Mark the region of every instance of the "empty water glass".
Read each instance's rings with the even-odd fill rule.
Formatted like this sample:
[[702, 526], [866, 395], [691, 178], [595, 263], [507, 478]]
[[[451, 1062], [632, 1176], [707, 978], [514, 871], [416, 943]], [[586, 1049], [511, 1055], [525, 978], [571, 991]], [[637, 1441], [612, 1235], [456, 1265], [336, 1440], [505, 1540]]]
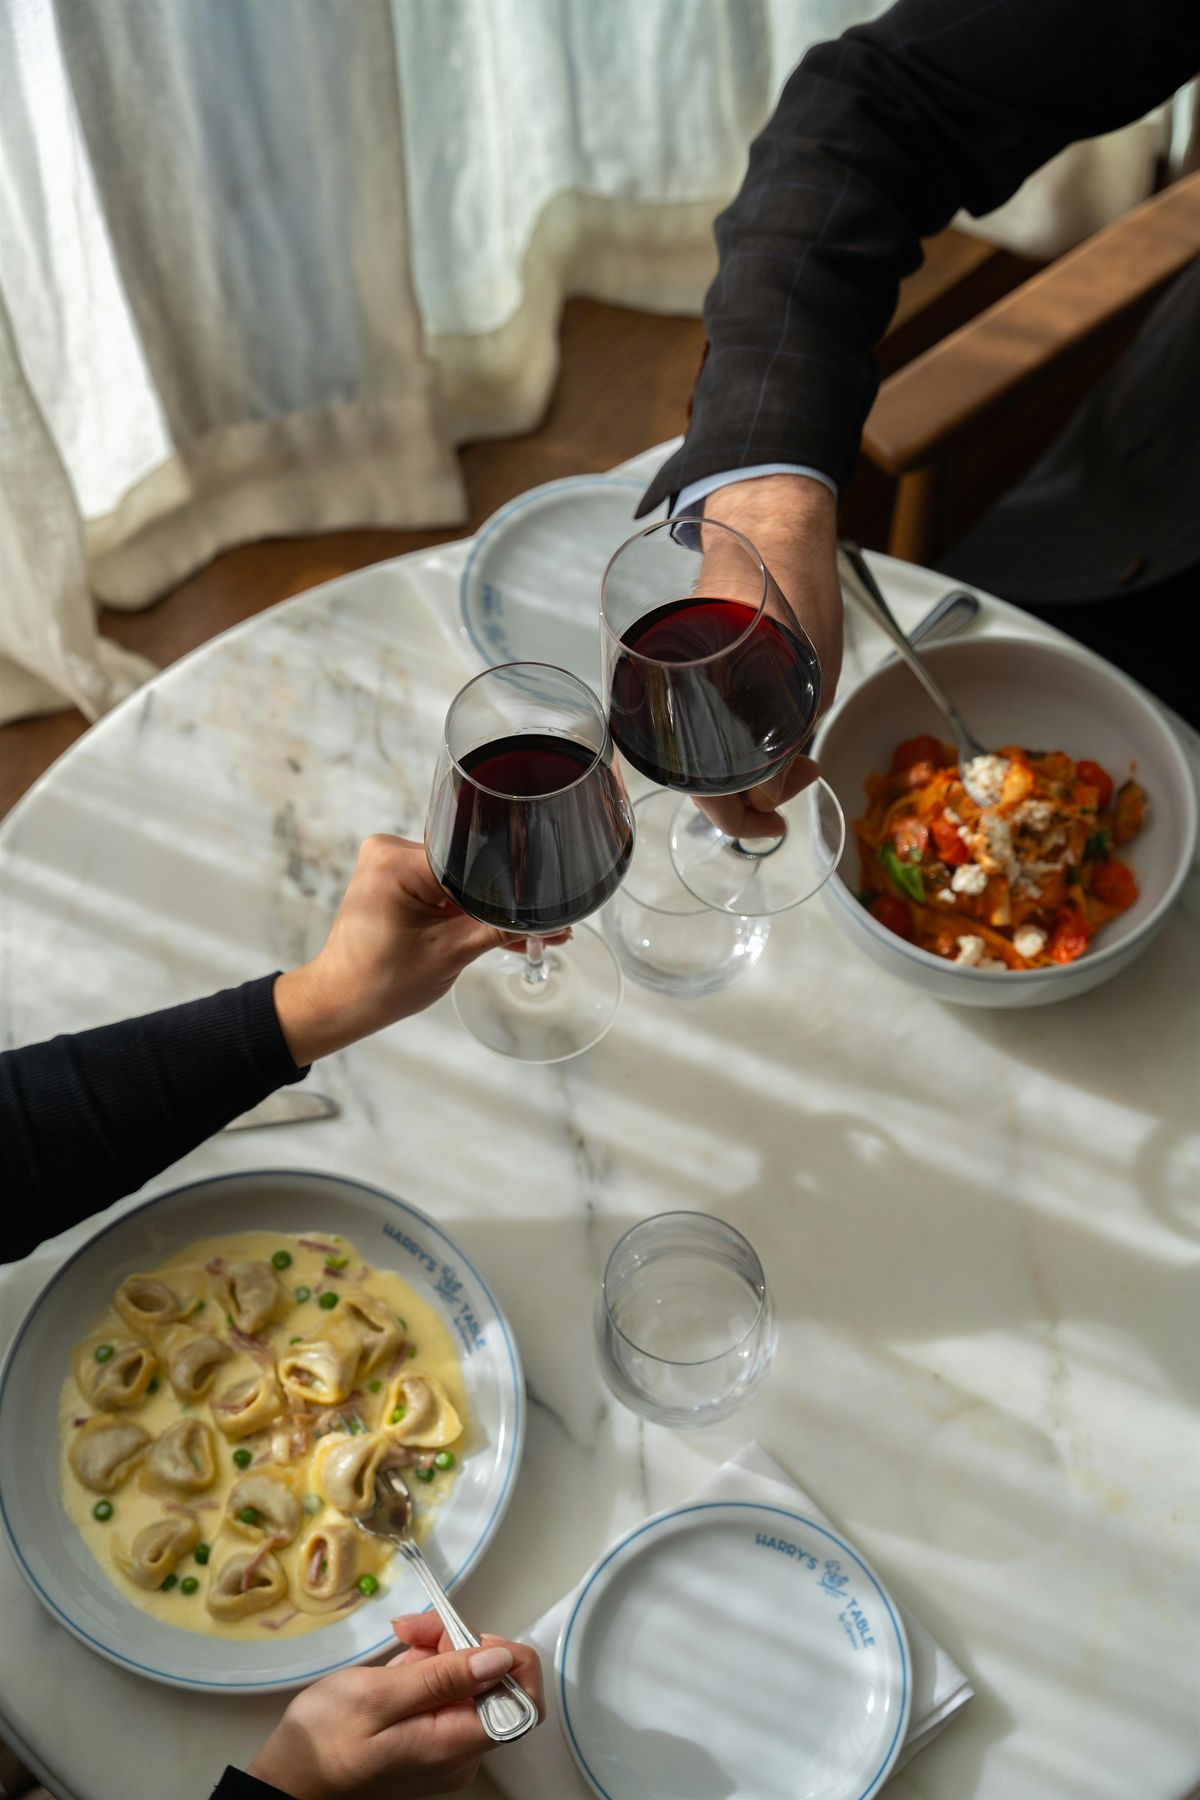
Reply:
[[601, 1371], [610, 1390], [624, 1404], [648, 1420], [678, 1428], [700, 1427], [726, 1418], [757, 1390], [770, 1364], [776, 1344], [776, 1325], [761, 1263], [746, 1238], [726, 1222], [706, 1214], [678, 1210], [641, 1221], [622, 1237], [609, 1258], [597, 1303], [595, 1325]]

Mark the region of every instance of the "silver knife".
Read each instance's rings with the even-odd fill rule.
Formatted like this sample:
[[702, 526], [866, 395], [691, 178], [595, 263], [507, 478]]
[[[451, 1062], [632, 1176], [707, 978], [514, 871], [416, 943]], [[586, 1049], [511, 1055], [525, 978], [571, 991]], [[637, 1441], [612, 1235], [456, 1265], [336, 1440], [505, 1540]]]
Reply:
[[294, 1091], [284, 1089], [269, 1096], [255, 1107], [231, 1120], [223, 1129], [229, 1131], [296, 1123], [337, 1116], [341, 1109], [334, 1100], [318, 1092]]

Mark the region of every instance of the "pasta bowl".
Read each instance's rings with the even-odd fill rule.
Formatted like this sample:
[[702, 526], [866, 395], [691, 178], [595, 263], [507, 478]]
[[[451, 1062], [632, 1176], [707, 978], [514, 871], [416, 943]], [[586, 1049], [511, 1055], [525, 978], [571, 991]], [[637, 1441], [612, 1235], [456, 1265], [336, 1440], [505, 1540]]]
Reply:
[[[938, 1000], [990, 1009], [1047, 1005], [1085, 993], [1129, 967], [1152, 943], [1182, 887], [1196, 852], [1197, 806], [1194, 782], [1180, 743], [1166, 715], [1146, 692], [1106, 661], [1063, 639], [982, 635], [922, 649], [979, 739], [991, 745], [1060, 750], [1101, 763], [1119, 785], [1132, 771], [1148, 794], [1150, 812], [1139, 836], [1119, 853], [1134, 871], [1139, 891], [1136, 903], [1105, 926], [1085, 955], [1070, 963], [1027, 970], [992, 971], [956, 964], [905, 940], [874, 919], [857, 898], [859, 871], [853, 848], [825, 888], [826, 903], [855, 945], [887, 971]], [[839, 701], [817, 733], [814, 754], [850, 821], [864, 812], [866, 777], [889, 768], [895, 745], [922, 732], [945, 737], [944, 723], [906, 667], [891, 661], [869, 675]]]
[[525, 1417], [521, 1365], [510, 1328], [483, 1277], [458, 1245], [433, 1220], [402, 1199], [356, 1181], [316, 1172], [260, 1171], [205, 1179], [149, 1199], [98, 1231], [52, 1278], [29, 1309], [0, 1374], [0, 1523], [23, 1577], [54, 1618], [90, 1648], [126, 1670], [176, 1687], [229, 1694], [291, 1689], [396, 1648], [390, 1618], [426, 1606], [424, 1590], [399, 1558], [389, 1566], [378, 1591], [304, 1635], [226, 1639], [175, 1626], [139, 1609], [107, 1576], [68, 1516], [61, 1496], [57, 1420], [60, 1394], [77, 1341], [126, 1276], [157, 1265], [197, 1239], [252, 1231], [339, 1236], [355, 1245], [376, 1269], [395, 1271], [446, 1326], [455, 1347], [467, 1400], [467, 1425], [452, 1486], [444, 1504], [431, 1511], [425, 1550], [452, 1591], [483, 1557], [510, 1502], [523, 1448]]

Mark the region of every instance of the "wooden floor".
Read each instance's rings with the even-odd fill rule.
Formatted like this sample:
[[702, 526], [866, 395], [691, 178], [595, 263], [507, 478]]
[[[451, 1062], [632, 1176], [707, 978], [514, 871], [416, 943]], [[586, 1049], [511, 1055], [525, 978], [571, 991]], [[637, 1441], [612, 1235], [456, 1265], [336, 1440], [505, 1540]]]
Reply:
[[[697, 319], [649, 315], [582, 299], [568, 302], [561, 323], [561, 372], [547, 415], [538, 430], [522, 437], [467, 446], [460, 452], [471, 512], [466, 527], [432, 532], [365, 530], [259, 542], [232, 549], [141, 613], [101, 613], [101, 631], [164, 666], [234, 624], [312, 586], [364, 565], [474, 531], [495, 509], [517, 494], [551, 478], [604, 469], [680, 431], [703, 343], [703, 327]], [[1029, 268], [952, 230], [931, 241], [923, 268], [905, 284], [896, 317], [879, 359], [886, 373], [1014, 285]], [[0, 727], [0, 817], [35, 779], [88, 728], [82, 714], [72, 711]], [[864, 464], [844, 501], [847, 532], [869, 546], [883, 543], [890, 509], [890, 486]]]

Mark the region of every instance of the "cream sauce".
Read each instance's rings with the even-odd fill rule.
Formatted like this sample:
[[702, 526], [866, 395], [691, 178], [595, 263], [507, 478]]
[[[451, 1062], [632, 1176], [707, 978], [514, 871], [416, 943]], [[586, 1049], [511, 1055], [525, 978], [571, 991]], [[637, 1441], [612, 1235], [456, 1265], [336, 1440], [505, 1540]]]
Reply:
[[[391, 1549], [354, 1527], [357, 1552], [355, 1575], [372, 1574], [381, 1584], [375, 1596], [362, 1597], [354, 1587], [323, 1603], [302, 1593], [298, 1578], [300, 1548], [315, 1526], [343, 1521], [345, 1515], [318, 1499], [311, 1484], [312, 1453], [282, 1464], [260, 1459], [271, 1449], [272, 1427], [232, 1443], [214, 1425], [208, 1402], [238, 1381], [262, 1372], [262, 1364], [231, 1341], [231, 1324], [216, 1293], [217, 1278], [205, 1266], [216, 1259], [270, 1261], [276, 1251], [286, 1250], [293, 1262], [277, 1275], [289, 1302], [275, 1322], [257, 1334], [277, 1361], [294, 1338], [318, 1341], [337, 1323], [344, 1295], [356, 1291], [381, 1298], [405, 1327], [405, 1361], [388, 1359], [368, 1376], [357, 1375], [351, 1405], [369, 1431], [387, 1423], [381, 1417], [390, 1371], [433, 1376], [441, 1383], [464, 1424], [464, 1435], [455, 1442], [456, 1466], [424, 1484], [412, 1479], [416, 1536], [425, 1536], [429, 1512], [448, 1497], [468, 1426], [464, 1381], [449, 1332], [438, 1313], [396, 1274], [368, 1269], [352, 1242], [312, 1233], [348, 1260], [339, 1280], [325, 1269], [330, 1251], [306, 1248], [296, 1236], [250, 1232], [195, 1242], [155, 1268], [136, 1271], [165, 1281], [185, 1304], [185, 1322], [230, 1344], [235, 1354], [219, 1367], [207, 1395], [190, 1405], [178, 1400], [162, 1366], [157, 1371], [158, 1389], [134, 1405], [103, 1416], [136, 1422], [154, 1438], [181, 1419], [196, 1418], [208, 1425], [215, 1441], [217, 1473], [211, 1487], [197, 1494], [149, 1489], [139, 1467], [112, 1493], [103, 1497], [82, 1484], [69, 1465], [68, 1451], [81, 1421], [94, 1414], [72, 1371], [63, 1385], [59, 1406], [61, 1490], [65, 1509], [108, 1578], [132, 1604], [163, 1623], [217, 1637], [241, 1640], [303, 1635], [362, 1605], [379, 1605], [384, 1619]], [[226, 1502], [236, 1480], [249, 1473], [277, 1475], [306, 1503], [294, 1541], [273, 1550], [288, 1577], [288, 1595], [264, 1611], [238, 1620], [215, 1619], [204, 1604], [208, 1582], [233, 1554], [257, 1548], [261, 1541], [226, 1522]], [[187, 1552], [175, 1567], [177, 1581], [167, 1589], [145, 1590], [113, 1562], [114, 1545], [129, 1546], [142, 1527], [185, 1510], [198, 1519], [202, 1542], [211, 1548], [207, 1565]], [[97, 1344], [138, 1341], [110, 1304], [82, 1339], [75, 1354], [90, 1357]], [[253, 1471], [234, 1464], [233, 1452], [243, 1447], [253, 1453]], [[338, 1292], [339, 1304], [325, 1311], [318, 1303], [320, 1290]], [[114, 1508], [107, 1522], [97, 1521], [92, 1509], [103, 1498]], [[198, 1590], [184, 1595], [180, 1583], [189, 1576], [198, 1579]], [[293, 1291], [306, 1285], [312, 1297], [297, 1303]]]

